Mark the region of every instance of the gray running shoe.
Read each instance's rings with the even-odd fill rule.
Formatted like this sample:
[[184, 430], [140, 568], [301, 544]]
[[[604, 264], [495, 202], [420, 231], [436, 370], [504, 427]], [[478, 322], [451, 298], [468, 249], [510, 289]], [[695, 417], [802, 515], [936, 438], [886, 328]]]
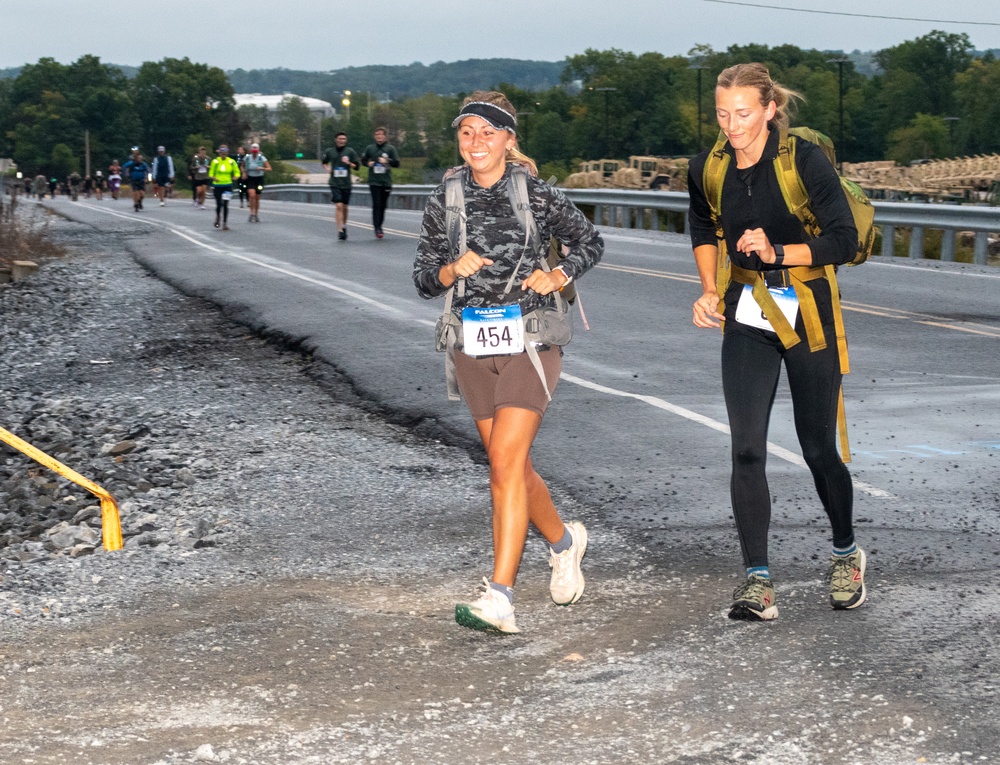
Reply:
[[581, 562], [587, 549], [588, 534], [584, 525], [578, 521], [572, 521], [565, 524], [573, 540], [572, 547], [559, 554], [550, 551], [549, 564], [552, 570], [550, 581], [550, 596], [557, 605], [569, 605], [577, 602], [583, 594], [585, 587], [585, 580], [581, 567]]
[[829, 571], [830, 593], [830, 603], [832, 608], [840, 610], [856, 608], [864, 603], [867, 594], [864, 579], [866, 567], [866, 555], [860, 547], [849, 556], [831, 556], [831, 563]]
[[746, 582], [735, 589], [733, 595], [734, 602], [729, 613], [729, 619], [752, 621], [767, 621], [776, 619], [778, 615], [778, 610], [775, 604], [775, 592], [774, 587], [770, 579], [755, 574], [748, 577]]

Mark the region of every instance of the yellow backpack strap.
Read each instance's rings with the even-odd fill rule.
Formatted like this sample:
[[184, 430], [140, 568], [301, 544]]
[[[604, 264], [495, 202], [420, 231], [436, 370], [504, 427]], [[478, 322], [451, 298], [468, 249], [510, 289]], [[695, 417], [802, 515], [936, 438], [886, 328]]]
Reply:
[[703, 171], [703, 188], [710, 210], [711, 217], [716, 230], [718, 256], [717, 262], [716, 288], [720, 301], [717, 310], [721, 313], [724, 307], [724, 298], [730, 282], [730, 272], [727, 248], [721, 221], [721, 206], [724, 181], [731, 158], [725, 150], [727, 140], [721, 132], [719, 137], [708, 156]]
[[780, 189], [788, 210], [800, 220], [809, 236], [815, 238], [820, 234], [820, 227], [809, 206], [809, 198], [795, 164], [797, 140], [795, 136], [788, 134], [787, 128], [780, 128], [778, 154], [773, 163]]
[[778, 307], [767, 287], [762, 272], [745, 269], [732, 265], [731, 270], [733, 280], [752, 287], [753, 298], [771, 325], [785, 349], [789, 349], [800, 342], [800, 338], [785, 316]]
[[844, 406], [843, 386], [841, 385], [839, 393], [838, 404], [838, 429], [840, 444], [842, 462], [847, 463], [851, 462], [851, 456], [848, 439], [845, 405]]

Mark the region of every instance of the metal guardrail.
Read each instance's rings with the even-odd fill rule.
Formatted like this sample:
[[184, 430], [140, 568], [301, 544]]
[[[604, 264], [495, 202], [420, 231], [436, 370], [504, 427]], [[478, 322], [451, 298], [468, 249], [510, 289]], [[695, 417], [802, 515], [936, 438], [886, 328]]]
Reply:
[[[911, 229], [909, 257], [919, 259], [924, 257], [926, 231], [939, 230], [943, 231], [941, 261], [954, 261], [956, 237], [959, 232], [972, 232], [974, 236], [973, 263], [986, 266], [988, 259], [989, 234], [1000, 233], [1000, 208], [966, 205], [922, 204], [874, 201], [875, 223], [882, 231], [882, 255], [892, 256], [894, 249], [894, 235], [897, 228]], [[640, 191], [609, 189], [562, 189], [575, 204], [593, 206], [593, 219], [596, 224], [616, 227], [660, 230], [662, 213], [677, 213], [683, 215], [683, 228], [687, 231], [688, 194], [684, 192]], [[269, 198], [330, 204], [330, 196], [326, 186], [284, 184], [266, 187]], [[395, 185], [389, 207], [408, 209], [422, 209], [426, 199], [437, 186], [431, 185]], [[352, 195], [363, 205], [371, 205], [367, 184], [358, 184], [353, 187]], [[667, 230], [676, 230], [677, 216], [667, 216]]]

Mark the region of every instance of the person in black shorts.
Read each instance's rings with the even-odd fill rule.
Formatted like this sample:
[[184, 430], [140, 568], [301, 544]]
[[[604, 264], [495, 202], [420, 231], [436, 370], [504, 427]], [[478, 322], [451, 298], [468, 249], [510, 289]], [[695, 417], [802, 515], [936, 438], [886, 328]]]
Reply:
[[[463, 237], [453, 243], [447, 220], [448, 179], [432, 193], [425, 210], [412, 277], [420, 295], [426, 299], [450, 294], [452, 319], [461, 322], [466, 342], [452, 347], [457, 382], [471, 412], [488, 457], [493, 508], [494, 561], [492, 575], [478, 600], [457, 604], [454, 617], [460, 625], [485, 632], [517, 633], [513, 604], [513, 590], [530, 524], [535, 526], [549, 544], [551, 572], [550, 598], [560, 606], [575, 603], [583, 594], [585, 582], [580, 564], [587, 547], [587, 530], [580, 521], [563, 523], [545, 484], [533, 467], [530, 451], [562, 368], [562, 348], [557, 345], [533, 345], [521, 335], [525, 316], [556, 306], [553, 294], [593, 267], [603, 255], [603, 239], [590, 222], [561, 192], [538, 179], [534, 162], [517, 149], [515, 108], [501, 92], [476, 92], [467, 98], [452, 126], [457, 127], [459, 151], [466, 164], [454, 171], [463, 190], [467, 218]], [[523, 188], [528, 209], [539, 235], [537, 245], [525, 247], [525, 231], [509, 196]], [[490, 327], [490, 336], [510, 338], [502, 354], [487, 346], [474, 347], [474, 339], [486, 330], [481, 322], [502, 307], [502, 323]], [[569, 250], [557, 268], [549, 271], [545, 259], [553, 236]]]
[[264, 174], [272, 169], [266, 156], [261, 153], [259, 144], [253, 143], [250, 148], [250, 152], [245, 158], [243, 164], [243, 174], [248, 193], [249, 215], [249, 222], [259, 222], [259, 214], [260, 198], [264, 188]]
[[360, 159], [354, 149], [347, 146], [348, 138], [347, 134], [343, 132], [338, 132], [335, 138], [335, 147], [326, 150], [322, 162], [324, 167], [330, 171], [329, 183], [331, 190], [331, 199], [335, 207], [335, 219], [339, 240], [347, 240], [346, 226], [352, 186], [352, 171], [357, 170], [360, 165]]

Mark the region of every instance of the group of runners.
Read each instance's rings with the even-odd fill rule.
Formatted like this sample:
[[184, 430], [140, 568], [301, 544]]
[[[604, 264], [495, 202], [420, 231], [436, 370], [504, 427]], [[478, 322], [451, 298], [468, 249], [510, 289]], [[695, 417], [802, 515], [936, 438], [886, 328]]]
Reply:
[[[215, 227], [229, 231], [229, 207], [232, 199], [238, 196], [240, 208], [249, 207], [248, 222], [260, 223], [259, 210], [265, 174], [273, 169], [257, 143], [252, 143], [248, 150], [241, 145], [232, 157], [227, 144], [218, 145], [214, 157], [209, 157], [207, 148], [202, 145], [188, 163], [188, 176], [192, 189], [192, 206], [204, 210], [209, 188], [215, 200]], [[401, 166], [397, 149], [387, 141], [387, 128], [380, 126], [374, 129], [373, 140], [360, 154], [348, 144], [348, 135], [342, 131], [336, 134], [334, 146], [326, 150], [322, 158], [323, 166], [328, 172], [338, 240], [344, 241], [348, 239], [347, 219], [355, 173], [365, 166], [371, 199], [373, 231], [376, 238], [384, 238], [383, 227], [388, 200], [392, 189], [392, 169]], [[75, 199], [78, 192], [101, 199], [105, 190], [117, 201], [122, 184], [130, 186], [134, 212], [143, 212], [147, 185], [152, 183], [152, 191], [162, 207], [171, 196], [176, 180], [175, 163], [161, 144], [151, 162], [147, 162], [137, 145], [132, 147], [129, 159], [122, 166], [116, 158], [105, 173], [100, 171], [82, 178], [73, 172], [64, 183], [65, 191]], [[43, 197], [48, 190], [54, 195], [59, 184], [40, 175], [33, 180], [25, 180], [26, 193]]]
[[[842, 357], [834, 267], [851, 262], [858, 252], [858, 232], [835, 169], [818, 146], [800, 140], [792, 158], [822, 232], [812, 239], [784, 199], [774, 166], [789, 122], [789, 106], [801, 96], [774, 82], [763, 64], [739, 64], [720, 73], [715, 92], [717, 121], [725, 138], [715, 152], [727, 160], [718, 191], [706, 196], [706, 163], [711, 152], [703, 152], [690, 163], [690, 235], [703, 292], [693, 306], [693, 323], [700, 328], [723, 328], [721, 378], [731, 429], [731, 500], [743, 558], [743, 570], [727, 613], [732, 620], [771, 621], [779, 615], [767, 556], [771, 503], [765, 472], [767, 430], [782, 364], [789, 379], [796, 431], [821, 504], [832, 528], [828, 574], [829, 604], [835, 611], [855, 609], [866, 601], [866, 557], [853, 536], [853, 482], [838, 450], [838, 413], [841, 399]], [[486, 632], [515, 634], [514, 587], [530, 524], [536, 527], [549, 546], [551, 600], [562, 606], [578, 602], [586, 587], [581, 563], [588, 546], [588, 531], [580, 521], [563, 522], [531, 458], [531, 447], [559, 379], [565, 343], [565, 301], [555, 297], [600, 261], [605, 246], [599, 232], [562, 192], [538, 179], [534, 162], [519, 151], [516, 110], [502, 93], [491, 91], [469, 95], [454, 122], [463, 167], [450, 171], [426, 205], [412, 275], [418, 293], [425, 298], [445, 297], [445, 308], [437, 327], [437, 349], [447, 353], [445, 367], [450, 386], [465, 399], [488, 456], [492, 505], [493, 569], [477, 599], [456, 604], [455, 619], [460, 625]], [[757, 281], [781, 294], [789, 332], [775, 332], [783, 319], [771, 310], [774, 300], [758, 303]], [[550, 240], [562, 245], [562, 259], [551, 258]], [[727, 285], [720, 277], [722, 265], [733, 274]]]
[[348, 135], [343, 132], [336, 133], [335, 146], [326, 150], [321, 162], [330, 174], [329, 181], [332, 202], [335, 206], [335, 219], [339, 241], [347, 240], [347, 220], [353, 181], [353, 173], [363, 166], [367, 169], [367, 181], [371, 195], [372, 219], [375, 238], [381, 239], [384, 235], [383, 226], [388, 199], [392, 188], [392, 169], [400, 166], [399, 156], [395, 147], [387, 141], [387, 128], [380, 126], [374, 129], [374, 141], [366, 147], [360, 155], [348, 145]]

